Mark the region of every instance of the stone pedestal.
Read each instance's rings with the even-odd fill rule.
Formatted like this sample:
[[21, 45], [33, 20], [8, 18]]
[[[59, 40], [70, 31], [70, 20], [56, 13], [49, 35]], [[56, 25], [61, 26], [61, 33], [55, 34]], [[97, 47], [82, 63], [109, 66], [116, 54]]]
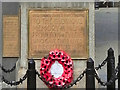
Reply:
[[[21, 7], [21, 58], [19, 60], [20, 68], [22, 67], [25, 68], [24, 70], [22, 69], [19, 69], [20, 72], [18, 74], [18, 78], [23, 76], [25, 74], [21, 74], [27, 70], [27, 65], [28, 59], [27, 61], [28, 55], [28, 9], [32, 8], [36, 9], [34, 8], [41, 8], [39, 9], [48, 8], [85, 8], [89, 9], [89, 23], [88, 21], [89, 25], [89, 31], [88, 35], [89, 41], [88, 39], [89, 45], [89, 57], [93, 58], [94, 60], [95, 58], [95, 37], [94, 20], [94, 2], [83, 2], [85, 3], [81, 2], [43, 2], [39, 3], [38, 2], [34, 3], [20, 3]], [[76, 79], [86, 67], [86, 60], [73, 60], [74, 64], [74, 79]], [[85, 88], [85, 76], [84, 79], [83, 79], [75, 86], [72, 88]], [[46, 88], [46, 86], [42, 81], [37, 79], [37, 88]], [[36, 64], [36, 68], [39, 72], [40, 66], [40, 61], [38, 60], [39, 61], [35, 61], [37, 65]], [[18, 87], [27, 87], [26, 86], [24, 83], [23, 86], [22, 85]], [[23, 70], [24, 71], [20, 71], [22, 70]]]

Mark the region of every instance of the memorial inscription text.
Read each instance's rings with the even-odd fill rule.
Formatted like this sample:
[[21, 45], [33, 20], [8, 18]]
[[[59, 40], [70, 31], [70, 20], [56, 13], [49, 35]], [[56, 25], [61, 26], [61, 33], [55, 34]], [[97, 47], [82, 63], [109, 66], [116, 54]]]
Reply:
[[87, 58], [88, 56], [88, 44], [87, 23], [87, 19], [88, 11], [86, 10], [77, 10], [79, 11], [71, 10], [48, 10], [44, 11], [40, 10], [30, 10], [29, 13], [29, 58], [41, 58], [48, 54], [50, 50], [58, 49], [63, 50], [69, 54], [72, 58]]
[[3, 16], [3, 57], [19, 57], [20, 51], [20, 29], [19, 26], [20, 28], [19, 23], [19, 17], [18, 16], [14, 16], [10, 15], [12, 16]]

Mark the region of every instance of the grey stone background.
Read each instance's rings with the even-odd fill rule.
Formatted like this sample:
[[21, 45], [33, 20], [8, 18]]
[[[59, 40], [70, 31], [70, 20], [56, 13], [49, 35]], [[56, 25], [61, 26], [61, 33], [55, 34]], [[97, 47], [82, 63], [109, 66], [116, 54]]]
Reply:
[[[89, 38], [89, 56], [93, 58], [94, 58], [95, 54], [94, 53], [94, 47], [95, 49], [94, 44], [94, 3], [88, 2], [90, 3], [86, 2], [88, 3], [82, 2], [46, 2], [48, 3], [44, 2], [36, 3], [37, 2], [29, 3], [24, 3], [22, 2], [20, 3], [21, 7], [21, 58], [19, 60], [20, 62], [20, 66], [25, 68], [27, 67], [28, 47], [28, 28], [27, 30], [28, 26], [28, 10], [32, 8], [51, 8], [51, 9], [55, 8], [59, 8], [63, 9], [67, 8], [71, 9], [69, 8], [89, 8], [89, 36], [88, 34]], [[85, 69], [86, 65], [86, 60], [73, 60], [74, 64], [74, 74], [73, 76], [75, 80], [79, 75], [81, 71], [82, 72]], [[85, 88], [85, 77], [84, 77], [81, 82], [78, 83], [76, 87], [76, 85], [72, 88]], [[37, 83], [37, 88], [45, 88], [46, 86], [40, 82]], [[22, 71], [24, 70], [20, 69], [18, 75], [18, 77], [20, 77], [24, 75], [24, 73], [22, 73], [26, 71], [27, 70]], [[36, 60], [36, 69], [38, 69], [39, 71], [40, 65], [39, 67], [40, 63], [40, 60]], [[26, 87], [26, 85], [22, 85], [19, 87]], [[78, 68], [79, 67], [81, 68]]]
[[[96, 43], [95, 47], [96, 51], [95, 60], [95, 64], [96, 66], [104, 60], [106, 59], [107, 55], [107, 51], [110, 47], [113, 48], [115, 56], [116, 62], [116, 66], [118, 62], [118, 8], [101, 8], [103, 9], [96, 10], [95, 13], [95, 39], [96, 37], [95, 43], [96, 41], [95, 45]], [[104, 81], [107, 80], [107, 75], [106, 71], [107, 67], [106, 65], [102, 68], [104, 69], [99, 70], [99, 72], [98, 72]]]
[[[118, 19], [118, 8], [105, 8], [97, 10], [95, 12], [95, 38], [96, 42], [95, 40], [96, 47], [95, 45], [96, 52], [95, 57], [96, 55], [95, 60], [95, 65], [98, 65], [100, 63], [106, 58], [107, 54], [107, 50], [111, 47], [115, 50], [116, 61], [117, 63], [118, 57], [117, 59], [118, 55], [118, 38], [120, 35], [117, 34], [119, 34], [118, 29], [118, 23], [119, 25], [118, 21], [119, 17]], [[12, 3], [3, 3], [2, 8], [3, 8], [2, 10], [2, 14], [4, 15], [8, 14], [10, 15], [14, 14], [14, 15], [18, 14], [19, 3], [14, 3], [10, 2]], [[16, 63], [17, 59], [18, 58], [3, 58], [2, 64], [6, 67], [4, 68], [10, 68]], [[105, 75], [106, 77], [106, 66], [100, 71], [99, 72], [99, 73], [103, 80], [107, 79], [106, 78]], [[13, 73], [10, 73], [10, 75], [5, 75], [7, 74], [3, 73], [8, 80], [14, 80], [15, 78], [14, 79], [15, 75], [15, 72], [11, 72]], [[0, 39], [0, 42], [2, 42], [2, 39]], [[1, 35], [0, 35], [1, 38], [3, 36]], [[1, 47], [1, 43], [0, 45]], [[2, 51], [1, 49], [0, 51]], [[1, 60], [1, 56], [0, 58]]]
[[[19, 3], [9, 2], [3, 2], [2, 5], [2, 15], [18, 15], [19, 9]], [[3, 58], [2, 61], [2, 66], [3, 64], [4, 68], [9, 69], [11, 69], [15, 64], [18, 59], [19, 58]], [[3, 72], [3, 76], [4, 75], [6, 79], [11, 80], [15, 80], [16, 73], [15, 72], [17, 71], [12, 71], [14, 72], [8, 73]], [[0, 42], [1, 42], [1, 41], [0, 40]], [[2, 51], [2, 50], [1, 49], [1, 51]]]
[[[0, 42], [2, 42], [2, 3], [0, 1]], [[2, 50], [1, 52], [2, 48], [2, 43], [0, 43], [0, 64], [2, 64]], [[2, 85], [1, 80], [0, 78], [0, 89], [2, 89]], [[2, 75], [2, 70], [0, 68], [0, 75]]]

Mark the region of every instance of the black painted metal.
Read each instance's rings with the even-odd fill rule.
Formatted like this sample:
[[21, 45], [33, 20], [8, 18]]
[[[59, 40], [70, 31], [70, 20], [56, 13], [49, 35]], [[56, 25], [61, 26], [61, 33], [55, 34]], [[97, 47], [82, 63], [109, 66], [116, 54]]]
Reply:
[[95, 90], [95, 84], [94, 71], [95, 73], [94, 68], [94, 62], [90, 57], [87, 62], [87, 66], [86, 75], [86, 90]]
[[[86, 90], [95, 90], [95, 76], [98, 81], [98, 83], [99, 83], [104, 86], [107, 86], [107, 90], [115, 90], [115, 80], [119, 79], [118, 80], [118, 90], [120, 90], [120, 56], [119, 54], [118, 61], [118, 65], [115, 70], [115, 61], [114, 52], [112, 48], [111, 47], [108, 51], [108, 54], [107, 59], [102, 62], [103, 63], [98, 66], [99, 67], [94, 68], [94, 62], [90, 57], [87, 62], [87, 67], [83, 72], [83, 73], [79, 75], [79, 76], [74, 82], [67, 86], [67, 85], [64, 87], [62, 88], [69, 88], [73, 86], [74, 85], [83, 78], [85, 73], [86, 73]], [[21, 83], [27, 78], [27, 90], [36, 90], [36, 73], [40, 79], [44, 81], [44, 77], [43, 79], [42, 76], [36, 71], [35, 67], [35, 63], [33, 59], [31, 59], [30, 61], [29, 59], [28, 65], [28, 69], [26, 73], [23, 77], [22, 79], [21, 77], [19, 81], [9, 81], [4, 78], [5, 77], [2, 77], [2, 81], [3, 81], [9, 85], [19, 85]], [[107, 62], [107, 82], [103, 82], [100, 78], [98, 74], [96, 73], [95, 69], [97, 70], [102, 69], [100, 68], [106, 64]], [[0, 68], [2, 68], [1, 65]], [[46, 83], [48, 83], [47, 80]]]
[[[118, 68], [118, 90], [120, 90], [120, 66]], [[120, 55], [119, 54], [118, 61], [118, 65], [120, 65]]]
[[32, 60], [29, 60], [28, 65], [28, 72], [27, 85], [27, 90], [36, 90], [36, 75], [35, 64], [34, 60], [30, 59]]
[[[115, 71], [115, 61], [114, 52], [112, 48], [111, 47], [108, 51], [108, 55], [107, 60], [108, 58], [107, 62], [108, 60], [107, 65], [107, 81], [108, 83], [111, 78], [113, 74], [114, 76], [112, 77], [115, 77], [115, 73], [114, 75]], [[107, 86], [107, 90], [115, 90], [115, 82], [113, 83], [112, 84]]]

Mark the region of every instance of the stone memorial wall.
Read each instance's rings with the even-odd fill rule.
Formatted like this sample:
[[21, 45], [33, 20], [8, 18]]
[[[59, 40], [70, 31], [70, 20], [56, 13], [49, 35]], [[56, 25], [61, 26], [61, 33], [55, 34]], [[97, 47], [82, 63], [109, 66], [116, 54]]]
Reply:
[[41, 58], [44, 56], [48, 55], [49, 51], [56, 49], [63, 50], [67, 52], [72, 58], [87, 59], [88, 57], [88, 32], [87, 28], [88, 24], [87, 25], [88, 19], [88, 10], [71, 9], [65, 10], [44, 10], [34, 9], [36, 10], [30, 10], [29, 13], [29, 30], [28, 28], [29, 34], [29, 58]]
[[20, 25], [19, 18], [18, 16], [10, 15], [6, 15], [8, 16], [3, 16], [3, 57], [19, 57], [20, 53], [20, 26], [19, 23]]

